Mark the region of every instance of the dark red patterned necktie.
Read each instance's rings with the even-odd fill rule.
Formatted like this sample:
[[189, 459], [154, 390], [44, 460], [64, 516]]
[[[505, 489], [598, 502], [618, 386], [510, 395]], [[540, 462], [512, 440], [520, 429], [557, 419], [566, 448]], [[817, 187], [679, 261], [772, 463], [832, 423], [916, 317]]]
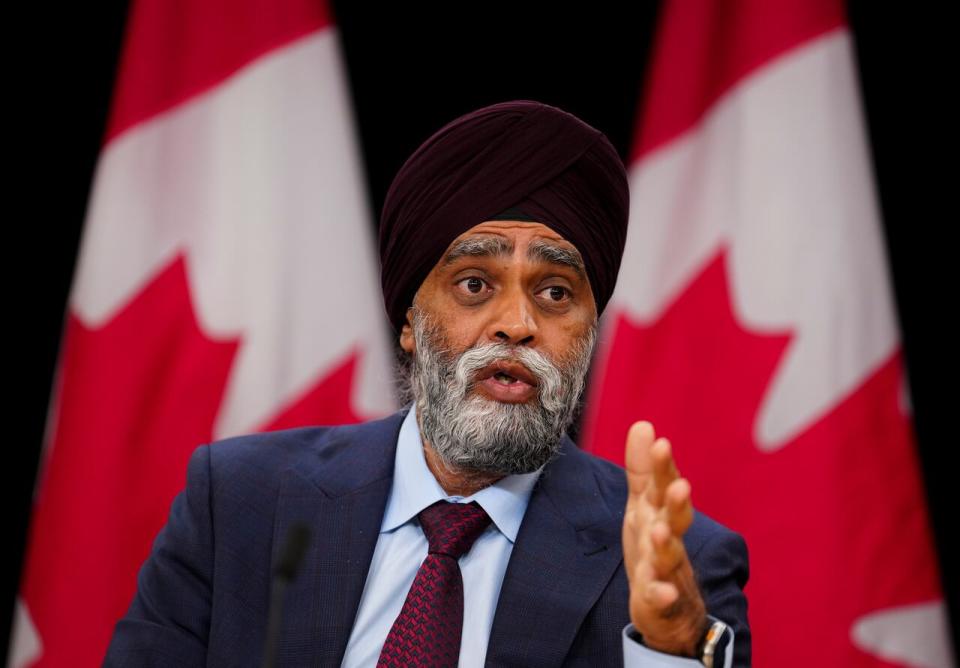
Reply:
[[490, 518], [476, 502], [461, 504], [439, 501], [419, 513], [418, 517], [429, 544], [428, 555], [419, 568], [402, 608], [387, 636], [378, 661], [378, 667], [452, 668], [458, 665], [463, 618], [463, 584], [458, 559], [469, 550], [490, 522]]

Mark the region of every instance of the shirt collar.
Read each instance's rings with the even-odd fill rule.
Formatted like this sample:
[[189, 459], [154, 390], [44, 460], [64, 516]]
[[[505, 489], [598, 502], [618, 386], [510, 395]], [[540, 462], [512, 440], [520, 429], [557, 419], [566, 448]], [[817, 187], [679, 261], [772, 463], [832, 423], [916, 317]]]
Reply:
[[448, 496], [428, 468], [426, 463], [414, 405], [409, 410], [401, 426], [396, 452], [393, 483], [381, 527], [381, 533], [391, 532], [412, 519], [421, 511], [439, 500], [468, 503], [475, 500], [490, 517], [494, 525], [511, 543], [515, 541], [534, 486], [543, 467], [531, 473], [509, 475], [468, 497]]

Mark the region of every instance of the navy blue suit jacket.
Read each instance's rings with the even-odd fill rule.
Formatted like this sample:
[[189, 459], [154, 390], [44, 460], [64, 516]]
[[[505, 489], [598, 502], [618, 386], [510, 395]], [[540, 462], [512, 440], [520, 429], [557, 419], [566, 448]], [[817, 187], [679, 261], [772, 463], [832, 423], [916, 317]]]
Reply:
[[[365, 583], [392, 480], [395, 452], [403, 411], [384, 419], [353, 426], [304, 428], [231, 438], [198, 448], [189, 464], [186, 489], [174, 500], [169, 518], [139, 574], [138, 589], [127, 615], [116, 625], [105, 666], [256, 666], [261, 661], [269, 602], [270, 574], [290, 525], [307, 522], [313, 536], [299, 575], [287, 590], [278, 662], [290, 666], [338, 666], [342, 659]], [[628, 586], [622, 562], [621, 531], [626, 494], [624, 470], [584, 452], [565, 437], [561, 454], [546, 466], [532, 494], [505, 574], [488, 645], [487, 666], [619, 666], [623, 662], [621, 631], [628, 622]], [[737, 666], [749, 665], [750, 639], [743, 588], [747, 578], [747, 552], [741, 537], [699, 513], [684, 539], [710, 613], [735, 627]]]

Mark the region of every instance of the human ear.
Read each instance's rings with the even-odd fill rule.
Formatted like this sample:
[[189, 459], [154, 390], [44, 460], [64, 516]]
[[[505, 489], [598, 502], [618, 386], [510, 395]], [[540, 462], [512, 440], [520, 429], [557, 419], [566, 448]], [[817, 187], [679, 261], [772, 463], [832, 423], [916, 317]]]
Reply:
[[406, 316], [406, 322], [402, 327], [399, 339], [400, 346], [406, 353], [413, 354], [415, 347], [415, 341], [413, 333], [412, 324], [411, 320], [413, 311], [412, 307], [407, 309]]

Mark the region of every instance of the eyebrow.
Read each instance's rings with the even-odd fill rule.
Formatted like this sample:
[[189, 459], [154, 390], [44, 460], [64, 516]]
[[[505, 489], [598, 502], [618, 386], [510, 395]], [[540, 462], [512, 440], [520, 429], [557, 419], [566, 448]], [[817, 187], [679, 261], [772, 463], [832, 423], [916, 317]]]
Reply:
[[[466, 238], [454, 244], [444, 258], [443, 263], [445, 267], [464, 257], [500, 257], [512, 255], [514, 249], [513, 244], [508, 240], [499, 236]], [[538, 239], [530, 243], [527, 252], [528, 258], [532, 261], [565, 266], [571, 268], [578, 273], [581, 277], [585, 277], [585, 266], [581, 255], [577, 250], [555, 245], [543, 239]]]
[[530, 260], [566, 266], [576, 271], [581, 277], [585, 276], [585, 269], [582, 257], [576, 249], [570, 249], [552, 244], [543, 239], [533, 241], [529, 246], [527, 254]]
[[449, 265], [464, 257], [484, 257], [507, 256], [513, 254], [513, 245], [509, 240], [498, 236], [491, 236], [487, 237], [473, 237], [464, 239], [456, 243], [445, 256], [443, 265]]

